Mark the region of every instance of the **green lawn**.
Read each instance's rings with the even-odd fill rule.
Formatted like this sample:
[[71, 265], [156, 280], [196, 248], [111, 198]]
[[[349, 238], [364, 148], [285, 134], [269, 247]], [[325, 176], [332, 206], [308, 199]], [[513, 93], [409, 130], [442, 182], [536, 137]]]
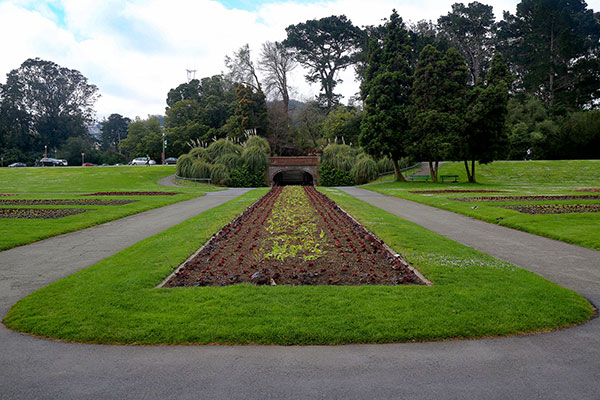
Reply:
[[[440, 174], [459, 174], [459, 183], [412, 183], [390, 182], [362, 186], [366, 189], [415, 201], [505, 226], [595, 249], [600, 249], [600, 213], [580, 213], [537, 215], [531, 215], [499, 207], [503, 205], [522, 204], [565, 204], [588, 203], [599, 204], [600, 200], [542, 201], [529, 202], [517, 201], [499, 203], [495, 202], [463, 202], [449, 199], [456, 197], [482, 196], [551, 195], [563, 194], [568, 195], [600, 194], [587, 192], [575, 192], [579, 188], [600, 188], [600, 160], [571, 160], [567, 161], [544, 161], [514, 162], [500, 161], [485, 165], [478, 165], [476, 170], [478, 183], [468, 184], [463, 163], [444, 163], [440, 169]], [[444, 189], [491, 190], [505, 191], [505, 193], [492, 193], [416, 194], [409, 191], [422, 190], [441, 190]]]
[[[0, 251], [4, 250], [61, 234], [78, 230], [148, 210], [199, 196], [216, 188], [206, 185], [182, 188], [175, 188], [158, 185], [158, 180], [175, 172], [175, 166], [164, 166], [142, 167], [125, 166], [113, 167], [19, 168], [0, 168], [0, 193], [11, 193], [15, 196], [0, 196], [0, 200], [17, 199], [133, 199], [137, 202], [119, 206], [16, 206], [0, 205], [3, 208], [84, 208], [93, 210], [82, 214], [55, 219], [0, 219]], [[104, 196], [92, 197], [80, 195], [104, 191], [156, 191], [181, 193], [173, 196]]]
[[484, 337], [550, 330], [584, 322], [592, 316], [594, 310], [584, 298], [539, 276], [466, 247], [392, 215], [333, 189], [324, 189], [326, 193], [404, 256], [433, 282], [434, 286], [371, 286], [349, 287], [323, 286], [265, 286], [239, 285], [223, 287], [155, 288], [166, 276], [221, 227], [264, 193], [267, 189], [257, 189], [140, 242], [97, 264], [58, 281], [19, 301], [5, 317], [4, 322], [9, 328], [42, 336], [81, 342], [143, 344], [207, 344], [211, 343], [248, 344], [332, 344], [400, 342]]

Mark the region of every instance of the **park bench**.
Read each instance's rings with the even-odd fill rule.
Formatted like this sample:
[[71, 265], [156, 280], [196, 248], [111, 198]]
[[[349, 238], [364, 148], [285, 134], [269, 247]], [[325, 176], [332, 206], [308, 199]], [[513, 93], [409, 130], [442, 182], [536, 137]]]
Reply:
[[410, 175], [409, 178], [410, 181], [416, 181], [423, 180], [426, 182], [428, 182], [430, 178], [430, 175]]
[[458, 181], [458, 175], [439, 175], [443, 183], [445, 179], [453, 179], [453, 181], [451, 182], [457, 183]]

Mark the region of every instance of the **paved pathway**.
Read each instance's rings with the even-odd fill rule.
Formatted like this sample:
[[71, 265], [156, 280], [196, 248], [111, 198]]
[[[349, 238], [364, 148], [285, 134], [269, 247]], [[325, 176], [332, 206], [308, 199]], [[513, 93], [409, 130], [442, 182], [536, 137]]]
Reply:
[[[199, 399], [279, 399], [283, 398], [370, 399], [597, 399], [600, 392], [600, 318], [581, 326], [546, 334], [482, 340], [373, 345], [285, 347], [275, 346], [102, 346], [53, 342], [19, 334], [0, 326], [0, 399], [72, 399], [91, 398], [114, 399]], [[1, 306], [4, 313], [14, 300], [55, 278], [53, 268], [65, 268], [60, 274], [67, 274], [88, 264], [81, 261], [67, 267], [54, 264], [52, 251], [61, 252], [60, 248], [46, 248], [46, 262], [27, 274], [40, 275], [40, 281], [20, 283], [16, 273], [5, 274], [5, 252], [0, 254]], [[597, 281], [585, 286], [583, 279], [569, 280], [558, 274], [557, 282], [574, 287], [581, 284], [590, 299], [598, 299], [599, 285]], [[581, 267], [579, 273], [593, 277], [598, 265], [578, 258], [576, 262], [567, 262], [566, 268]], [[12, 268], [24, 268], [36, 253], [26, 250]], [[406, 204], [390, 198], [384, 205], [399, 213]], [[347, 190], [371, 203], [378, 196], [355, 189]], [[531, 253], [539, 251], [551, 260], [562, 254], [551, 254], [552, 248], [531, 249]], [[436, 218], [452, 220], [458, 215], [440, 211]], [[200, 203], [222, 196], [223, 191], [198, 199]], [[595, 252], [592, 261], [599, 260]], [[12, 294], [4, 295], [6, 289]]]

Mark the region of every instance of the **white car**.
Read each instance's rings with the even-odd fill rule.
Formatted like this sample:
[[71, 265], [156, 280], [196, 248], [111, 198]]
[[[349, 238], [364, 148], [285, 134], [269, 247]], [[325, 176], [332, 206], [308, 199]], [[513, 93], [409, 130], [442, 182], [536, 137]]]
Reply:
[[130, 163], [130, 165], [155, 165], [156, 163], [155, 161], [150, 159], [149, 161], [147, 157], [140, 157], [133, 159]]

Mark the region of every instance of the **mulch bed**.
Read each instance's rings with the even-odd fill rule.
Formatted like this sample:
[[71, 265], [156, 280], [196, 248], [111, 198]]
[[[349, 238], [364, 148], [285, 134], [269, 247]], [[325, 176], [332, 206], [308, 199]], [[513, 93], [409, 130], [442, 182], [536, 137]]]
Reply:
[[90, 199], [19, 199], [17, 200], [0, 200], [0, 205], [99, 205], [103, 206], [114, 205], [122, 205], [135, 202], [138, 200], [112, 200]]
[[578, 188], [580, 189], [575, 189], [575, 191], [582, 192], [600, 192], [600, 188]]
[[448, 189], [446, 190], [427, 190], [413, 191], [409, 191], [409, 193], [422, 194], [433, 194], [454, 193], [501, 193], [504, 191], [482, 190], [468, 190], [452, 189]]
[[17, 209], [0, 209], [0, 218], [34, 219], [54, 219], [84, 213], [92, 210], [88, 209], [41, 209], [19, 208]]
[[0, 197], [7, 196], [13, 196], [16, 194], [6, 193], [0, 193]]
[[175, 195], [180, 194], [177, 192], [95, 192], [97, 193], [85, 194], [82, 196], [150, 196], [171, 195]]
[[[398, 255], [391, 253], [386, 245], [341, 209], [330, 199], [312, 187], [304, 187], [304, 192], [315, 211], [313, 220], [316, 224], [316, 232], [322, 232], [317, 246], [324, 252], [317, 258], [311, 259], [312, 255], [302, 254], [282, 259], [266, 258], [262, 255], [274, 240], [267, 228], [272, 211], [282, 191], [282, 187], [276, 187], [247, 209], [239, 216], [223, 228], [202, 247], [199, 252], [180, 267], [163, 286], [169, 287], [186, 286], [222, 286], [245, 282], [260, 285], [376, 285], [423, 284], [411, 267]], [[293, 236], [295, 231], [288, 231], [289, 235]]]
[[512, 209], [522, 213], [533, 214], [554, 214], [577, 213], [595, 213], [600, 212], [600, 204], [554, 204], [550, 205], [520, 205], [502, 206], [502, 208]]
[[450, 200], [456, 200], [466, 202], [486, 201], [491, 202], [495, 201], [499, 202], [506, 201], [552, 201], [575, 200], [593, 200], [600, 199], [600, 195], [539, 195], [537, 196], [500, 196], [478, 197], [470, 197], [454, 198], [450, 198]]

